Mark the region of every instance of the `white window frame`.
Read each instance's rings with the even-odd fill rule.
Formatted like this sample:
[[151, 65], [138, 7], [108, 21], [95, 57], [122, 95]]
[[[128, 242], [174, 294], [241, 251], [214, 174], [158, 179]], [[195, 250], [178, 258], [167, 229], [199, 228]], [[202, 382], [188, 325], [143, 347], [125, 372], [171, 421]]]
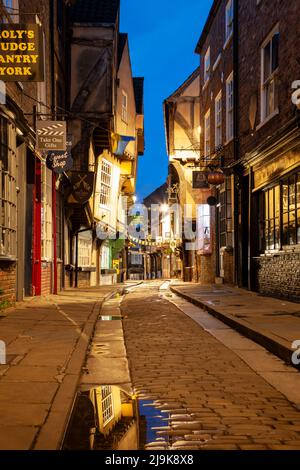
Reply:
[[101, 163], [100, 174], [100, 182], [99, 199], [99, 203], [100, 207], [109, 208], [110, 204], [111, 196], [112, 174], [112, 169], [113, 171], [112, 165], [108, 160], [102, 159]]
[[101, 269], [110, 269], [110, 249], [109, 245], [104, 244], [102, 247], [101, 252]]
[[127, 93], [123, 90], [122, 89], [122, 94], [121, 111], [121, 118], [123, 122], [127, 124], [128, 122], [128, 97]]
[[223, 140], [222, 137], [222, 92], [220, 91], [216, 97], [215, 100], [215, 148], [217, 148], [222, 145]]
[[232, 140], [234, 135], [234, 84], [233, 71], [229, 76], [226, 81], [226, 141], [228, 142]]
[[204, 155], [205, 157], [209, 157], [211, 150], [211, 132], [210, 119], [211, 121], [210, 112], [210, 108], [205, 115], [204, 120]]
[[49, 261], [53, 260], [53, 236], [52, 203], [52, 171], [48, 169], [44, 163], [42, 163], [42, 192], [41, 209], [42, 213], [41, 222], [41, 252], [42, 260]]
[[92, 263], [91, 261], [92, 259], [92, 239], [79, 234], [78, 239], [78, 266], [83, 267], [90, 267]]
[[0, 160], [0, 206], [1, 210], [0, 215], [0, 254], [3, 258], [7, 257], [12, 259], [16, 259], [17, 237], [17, 166], [15, 130], [12, 124], [3, 116], [0, 116], [1, 122], [0, 137], [5, 134], [6, 141], [2, 142], [2, 147], [0, 150], [0, 159], [3, 153], [3, 161]]
[[[270, 42], [270, 66], [272, 69], [273, 43], [273, 37], [277, 34], [279, 34], [279, 24], [277, 24], [270, 33], [262, 44], [261, 49], [261, 123], [269, 119], [274, 115], [278, 113], [277, 98], [276, 100], [277, 92], [277, 85], [276, 80], [278, 73], [278, 65], [274, 70], [270, 70], [270, 73], [267, 79], [265, 79], [265, 49]], [[272, 86], [273, 102], [272, 108], [268, 105], [269, 109], [268, 111], [267, 106], [266, 99]]]
[[204, 59], [204, 84], [205, 84], [209, 81], [210, 77], [210, 46], [209, 46], [206, 52]]
[[233, 0], [229, 0], [226, 5], [225, 18], [225, 26], [226, 24], [225, 31], [225, 44], [228, 43], [233, 34], [233, 23], [234, 15], [233, 4]]
[[101, 386], [101, 409], [102, 413], [103, 427], [105, 427], [114, 417], [113, 395], [111, 386]]

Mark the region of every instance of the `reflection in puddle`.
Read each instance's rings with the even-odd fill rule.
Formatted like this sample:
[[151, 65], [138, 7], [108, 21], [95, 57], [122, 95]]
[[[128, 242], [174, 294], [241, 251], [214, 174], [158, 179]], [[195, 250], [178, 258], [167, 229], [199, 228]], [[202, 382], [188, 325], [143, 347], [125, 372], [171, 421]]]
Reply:
[[62, 448], [64, 450], [123, 450], [166, 449], [173, 444], [168, 434], [169, 414], [163, 413], [156, 409], [151, 401], [145, 400], [137, 400], [136, 396], [116, 386], [105, 386], [97, 387], [87, 391], [79, 392], [76, 398]]
[[99, 319], [103, 321], [109, 321], [120, 320], [123, 318], [120, 316], [111, 316], [101, 315], [100, 317], [99, 315]]
[[130, 395], [120, 388], [115, 386], [101, 386], [78, 394], [75, 402], [73, 411], [66, 434], [63, 446], [63, 450], [139, 450], [139, 440], [138, 417], [136, 401], [135, 397]]

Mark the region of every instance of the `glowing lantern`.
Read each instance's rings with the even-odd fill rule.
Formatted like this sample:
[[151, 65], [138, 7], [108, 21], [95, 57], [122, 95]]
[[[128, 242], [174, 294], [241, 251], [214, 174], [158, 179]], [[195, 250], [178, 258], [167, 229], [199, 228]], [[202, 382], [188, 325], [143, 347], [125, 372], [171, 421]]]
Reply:
[[210, 172], [212, 173], [208, 173], [207, 178], [208, 183], [212, 185], [219, 185], [224, 183], [225, 179], [224, 174], [220, 172]]

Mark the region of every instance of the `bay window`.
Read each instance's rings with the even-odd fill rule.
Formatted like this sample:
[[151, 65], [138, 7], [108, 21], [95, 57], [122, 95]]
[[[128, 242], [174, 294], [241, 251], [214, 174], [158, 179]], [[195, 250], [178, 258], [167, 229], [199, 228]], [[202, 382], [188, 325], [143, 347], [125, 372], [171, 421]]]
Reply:
[[264, 229], [264, 247], [266, 251], [278, 250], [282, 247], [294, 246], [300, 243], [300, 172], [284, 179], [275, 186], [267, 190], [263, 193], [264, 199], [264, 215], [263, 219]]

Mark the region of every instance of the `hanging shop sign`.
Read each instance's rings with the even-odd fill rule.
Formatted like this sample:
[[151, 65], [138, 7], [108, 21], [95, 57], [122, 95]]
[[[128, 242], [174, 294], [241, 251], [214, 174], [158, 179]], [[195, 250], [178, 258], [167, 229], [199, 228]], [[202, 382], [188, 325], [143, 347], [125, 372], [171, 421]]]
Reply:
[[64, 152], [49, 152], [46, 159], [46, 164], [49, 169], [53, 171], [57, 174], [61, 174], [71, 169], [73, 165], [73, 161], [71, 151], [72, 146], [72, 142], [68, 140], [67, 145], [67, 150]]
[[72, 171], [71, 178], [71, 182], [73, 187], [72, 192], [74, 198], [77, 202], [81, 204], [85, 204], [89, 200], [93, 193], [94, 179], [94, 172], [78, 171]]
[[36, 149], [42, 151], [67, 151], [67, 132], [66, 121], [58, 121], [40, 120], [36, 120], [36, 128], [37, 138]]
[[200, 189], [209, 188], [209, 186], [207, 180], [207, 172], [203, 171], [193, 171], [193, 189]]
[[5, 81], [22, 81], [44, 82], [44, 56], [43, 35], [41, 27], [36, 24], [0, 24], [0, 80]]

